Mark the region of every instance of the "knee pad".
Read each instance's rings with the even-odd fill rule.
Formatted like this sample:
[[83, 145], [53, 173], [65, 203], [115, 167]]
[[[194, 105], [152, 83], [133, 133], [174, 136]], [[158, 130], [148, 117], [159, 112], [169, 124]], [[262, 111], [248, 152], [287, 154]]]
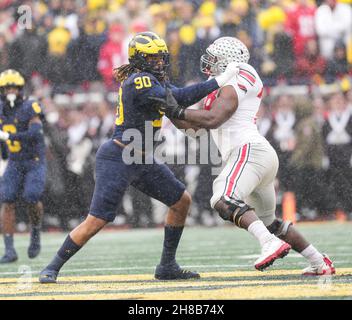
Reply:
[[241, 200], [231, 199], [226, 197], [222, 197], [219, 201], [215, 206], [215, 208], [218, 212], [221, 218], [226, 221], [230, 221], [234, 223], [238, 226], [240, 227], [240, 219], [246, 211], [253, 210], [253, 209], [242, 201]]
[[271, 225], [267, 226], [267, 229], [277, 237], [284, 236], [286, 235], [290, 226], [291, 224], [292, 226], [292, 222], [288, 221], [284, 221], [281, 219], [275, 219], [273, 223]]

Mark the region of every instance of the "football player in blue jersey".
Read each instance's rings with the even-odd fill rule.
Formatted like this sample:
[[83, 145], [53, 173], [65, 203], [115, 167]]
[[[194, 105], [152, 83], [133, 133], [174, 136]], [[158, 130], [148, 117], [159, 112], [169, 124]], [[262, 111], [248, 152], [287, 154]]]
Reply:
[[44, 190], [46, 169], [45, 156], [45, 146], [42, 125], [42, 111], [40, 106], [37, 101], [26, 99], [23, 95], [23, 89], [26, 82], [19, 72], [9, 69], [0, 74], [0, 140], [7, 150], [8, 156], [8, 163], [1, 182], [0, 191], [0, 197], [2, 205], [1, 212], [2, 231], [4, 236], [5, 248], [5, 255], [0, 259], [0, 263], [8, 263], [16, 261], [18, 257], [14, 246], [15, 218], [15, 204], [17, 199], [21, 196], [28, 205], [29, 219], [31, 228], [30, 233], [30, 244], [28, 248], [28, 254], [29, 258], [35, 258], [40, 252], [41, 247], [40, 236], [41, 222], [43, 214], [43, 206], [41, 202], [41, 196]]
[[[144, 32], [135, 35], [129, 44], [129, 63], [120, 67], [115, 70], [116, 79], [120, 84], [115, 128], [112, 138], [100, 147], [96, 155], [96, 184], [88, 216], [85, 220], [69, 234], [52, 261], [41, 273], [39, 279], [40, 283], [55, 283], [60, 269], [86, 242], [108, 223], [115, 219], [117, 206], [121, 201], [126, 188], [131, 185], [148, 195], [160, 201], [169, 207], [166, 218], [164, 230], [164, 240], [161, 260], [155, 271], [155, 278], [160, 280], [183, 279], [190, 279], [199, 278], [199, 274], [182, 268], [176, 262], [176, 251], [183, 231], [186, 218], [191, 202], [191, 197], [181, 182], [176, 179], [174, 175], [166, 165], [158, 162], [153, 156], [153, 152], [148, 152], [145, 142], [147, 125], [151, 127], [153, 131], [160, 129], [163, 114], [159, 109], [160, 103], [149, 99], [150, 96], [162, 98], [166, 96], [166, 86], [170, 88], [178, 103], [185, 106], [190, 106], [223, 85], [236, 74], [237, 68], [235, 64], [230, 64], [223, 74], [211, 80], [183, 88], [177, 88], [169, 83], [167, 77], [167, 68], [169, 64], [169, 54], [165, 41], [153, 32]], [[128, 150], [132, 139], [127, 138], [126, 132], [132, 129], [139, 132], [142, 138], [140, 150], [133, 150], [143, 156], [143, 163], [134, 163], [130, 164], [123, 160], [124, 151]], [[176, 125], [182, 127], [181, 119]]]

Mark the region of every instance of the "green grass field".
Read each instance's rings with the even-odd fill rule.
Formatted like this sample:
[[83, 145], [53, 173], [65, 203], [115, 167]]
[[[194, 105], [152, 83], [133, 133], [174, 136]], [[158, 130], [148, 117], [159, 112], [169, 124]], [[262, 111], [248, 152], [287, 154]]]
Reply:
[[[202, 279], [195, 281], [158, 281], [153, 278], [154, 269], [160, 258], [163, 236], [163, 229], [106, 230], [96, 236], [64, 266], [56, 284], [42, 285], [38, 283], [38, 273], [51, 259], [62, 243], [66, 235], [61, 233], [43, 233], [42, 250], [41, 255], [32, 261], [27, 256], [28, 234], [20, 234], [15, 236], [15, 245], [20, 258], [16, 263], [0, 266], [0, 299], [183, 299], [352, 299], [352, 223], [326, 222], [328, 223], [303, 223], [296, 225], [308, 239], [320, 250], [328, 254], [334, 261], [337, 273], [334, 277], [306, 278], [300, 277], [300, 272], [307, 264], [305, 260], [293, 251], [285, 258], [276, 261], [267, 271], [261, 272], [255, 270], [253, 264], [259, 252], [259, 246], [251, 235], [242, 230], [228, 226], [208, 228], [202, 227], [186, 227], [178, 251], [178, 262], [184, 267], [201, 272]], [[1, 242], [1, 255], [4, 247]]]

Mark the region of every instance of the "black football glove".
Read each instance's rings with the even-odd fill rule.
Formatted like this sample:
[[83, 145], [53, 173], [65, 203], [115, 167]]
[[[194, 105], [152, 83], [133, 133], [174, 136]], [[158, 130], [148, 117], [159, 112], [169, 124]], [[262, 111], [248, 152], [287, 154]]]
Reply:
[[166, 99], [152, 96], [149, 96], [148, 99], [159, 102], [158, 106], [159, 110], [165, 113], [165, 115], [169, 118], [185, 120], [185, 111], [184, 107], [180, 106], [174, 97], [170, 88], [167, 87], [165, 88], [166, 92]]

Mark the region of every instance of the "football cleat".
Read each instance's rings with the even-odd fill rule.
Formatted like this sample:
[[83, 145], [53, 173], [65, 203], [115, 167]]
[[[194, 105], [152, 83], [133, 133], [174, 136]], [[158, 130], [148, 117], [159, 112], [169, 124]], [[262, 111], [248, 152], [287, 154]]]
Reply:
[[44, 284], [49, 283], [55, 283], [58, 281], [56, 281], [58, 273], [58, 271], [46, 269], [44, 269], [40, 274], [39, 278], [39, 282]]
[[15, 250], [8, 250], [0, 260], [0, 264], [10, 263], [14, 262], [18, 260], [18, 258], [17, 254]]
[[314, 276], [331, 275], [336, 273], [336, 271], [332, 261], [326, 254], [323, 254], [323, 262], [319, 265], [315, 266], [311, 265], [303, 270], [302, 275], [305, 276]]
[[169, 265], [161, 265], [159, 264], [156, 268], [155, 274], [155, 278], [159, 280], [181, 280], [194, 279], [198, 279], [201, 277], [198, 273], [183, 269], [176, 263]]
[[40, 253], [41, 249], [40, 239], [36, 238], [36, 240], [33, 240], [31, 241], [27, 251], [28, 257], [32, 259], [36, 257]]
[[262, 271], [268, 267], [273, 264], [273, 263], [276, 259], [285, 257], [289, 252], [291, 248], [291, 246], [287, 243], [281, 240], [276, 237], [273, 237], [272, 239], [267, 242], [263, 245], [261, 255], [255, 262], [255, 268], [258, 270]]

